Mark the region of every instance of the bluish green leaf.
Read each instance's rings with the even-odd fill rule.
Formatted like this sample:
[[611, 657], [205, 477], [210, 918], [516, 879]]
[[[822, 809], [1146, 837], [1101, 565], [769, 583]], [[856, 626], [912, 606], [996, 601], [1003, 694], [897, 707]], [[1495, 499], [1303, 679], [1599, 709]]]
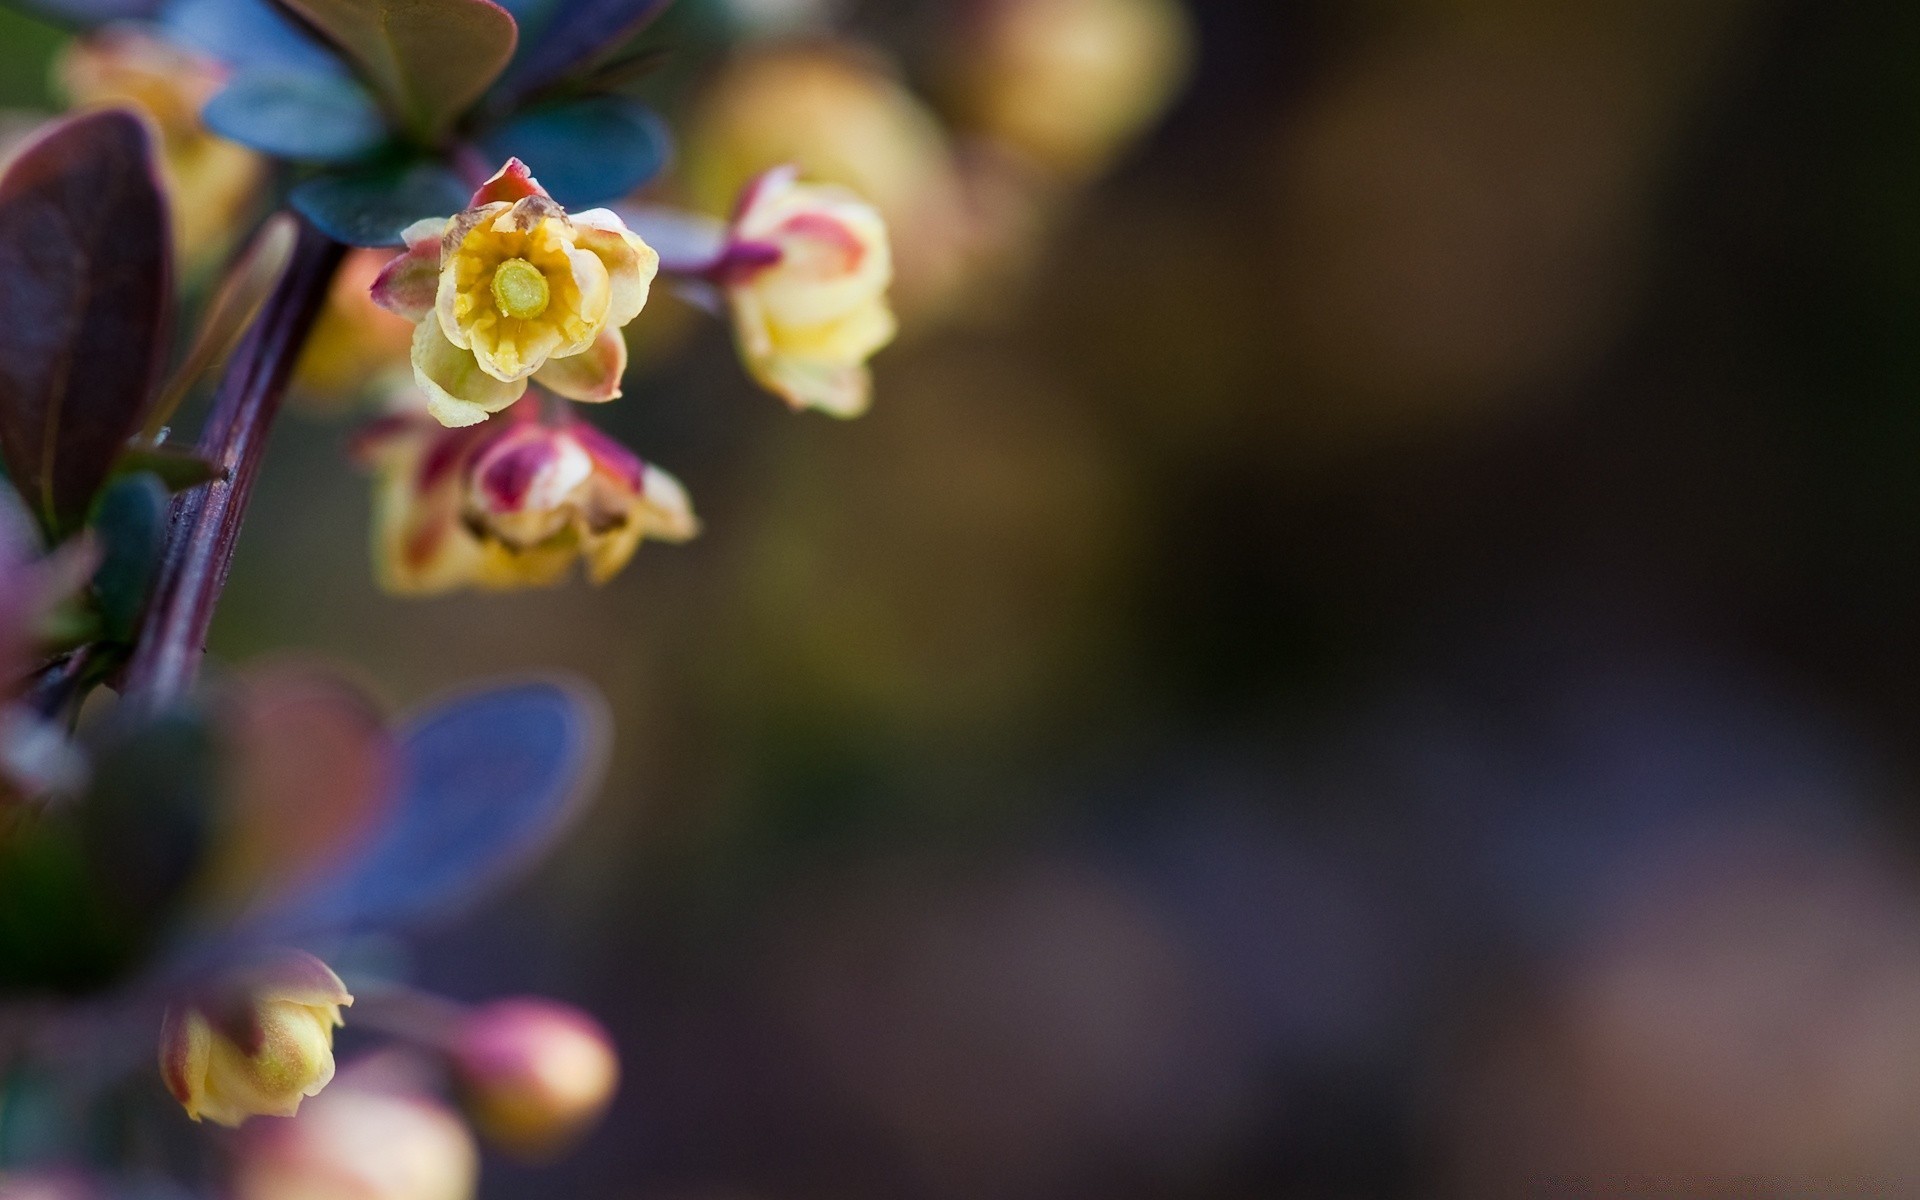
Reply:
[[131, 643], [150, 588], [164, 538], [168, 500], [167, 489], [157, 476], [143, 472], [121, 476], [104, 491], [91, 523], [102, 544], [103, 557], [93, 579], [93, 595], [104, 637], [117, 642]]
[[240, 75], [203, 107], [203, 121], [216, 133], [276, 157], [299, 161], [335, 163], [355, 161], [377, 149], [389, 136], [385, 120], [371, 97], [354, 81], [341, 77], [280, 70], [255, 70]]
[[509, 12], [488, 0], [275, 0], [342, 50], [404, 128], [428, 145], [436, 144], [458, 117], [470, 107], [507, 66], [517, 43], [517, 26]]
[[667, 162], [671, 141], [664, 122], [645, 105], [625, 97], [597, 96], [527, 111], [485, 137], [481, 143], [491, 161], [519, 157], [562, 206], [586, 208], [620, 199], [655, 177]]
[[373, 247], [400, 245], [402, 230], [420, 218], [449, 216], [463, 208], [470, 193], [449, 170], [435, 162], [418, 161], [408, 164], [386, 165], [325, 173], [305, 181], [292, 190], [288, 202], [327, 236], [350, 245]]
[[621, 53], [637, 35], [669, 7], [671, 0], [561, 0], [532, 43], [524, 47], [501, 83], [496, 100], [508, 108], [558, 82], [572, 78], [607, 57]]

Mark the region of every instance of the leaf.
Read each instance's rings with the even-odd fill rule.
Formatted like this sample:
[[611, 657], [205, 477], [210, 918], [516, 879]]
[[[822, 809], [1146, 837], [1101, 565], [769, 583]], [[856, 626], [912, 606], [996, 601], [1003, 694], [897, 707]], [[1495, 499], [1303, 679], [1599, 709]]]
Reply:
[[145, 472], [121, 476], [104, 491], [92, 523], [103, 549], [102, 561], [93, 578], [93, 595], [104, 638], [124, 644], [133, 641], [139, 617], [147, 598], [164, 539], [168, 498], [167, 490], [158, 478]]
[[577, 0], [563, 4], [537, 40], [520, 55], [501, 84], [499, 102], [504, 109], [517, 108], [517, 101], [627, 50], [627, 43], [667, 9], [672, 0]]
[[377, 105], [361, 86], [347, 78], [281, 70], [256, 70], [241, 74], [209, 101], [202, 111], [202, 120], [213, 132], [273, 156], [298, 161], [322, 163], [350, 162], [367, 156], [388, 138], [387, 124]]
[[162, 30], [169, 40], [188, 46], [238, 70], [273, 69], [345, 77], [348, 73], [334, 52], [267, 0], [167, 0], [160, 17]]
[[338, 241], [363, 248], [400, 245], [404, 228], [426, 217], [446, 217], [464, 208], [468, 191], [450, 171], [436, 163], [419, 161], [327, 173], [303, 182], [292, 190], [288, 203], [324, 233]]
[[645, 105], [625, 97], [596, 96], [525, 112], [486, 136], [481, 143], [491, 162], [516, 157], [528, 163], [543, 185], [563, 206], [575, 209], [591, 207], [622, 198], [653, 178], [667, 162], [671, 141], [664, 122]]
[[125, 453], [114, 468], [115, 477], [144, 473], [154, 476], [170, 492], [179, 492], [220, 477], [221, 473], [217, 466], [193, 451], [169, 446], [149, 447], [136, 446]]
[[599, 698], [576, 685], [552, 681], [534, 681], [471, 693], [437, 705], [413, 720], [399, 735], [397, 787], [389, 822], [353, 865], [313, 893], [290, 914], [296, 927], [344, 930], [367, 929], [411, 922], [447, 911], [473, 899], [543, 852], [566, 829], [602, 776], [607, 722]]
[[231, 750], [226, 782], [227, 804], [219, 844], [196, 898], [218, 913], [235, 914], [318, 881], [364, 847], [393, 796], [394, 743], [379, 712], [358, 691], [330, 675], [293, 665], [251, 669], [223, 699], [219, 719]]
[[192, 347], [156, 399], [143, 430], [149, 440], [155, 440], [193, 384], [214, 365], [229, 355], [281, 278], [290, 262], [298, 235], [298, 221], [283, 212], [270, 217], [233, 265], [206, 309]]
[[172, 302], [169, 233], [165, 202], [156, 180], [146, 127], [128, 111], [107, 110], [66, 119], [21, 150], [0, 181], [0, 278], [8, 281], [8, 335], [0, 341], [0, 452], [11, 480], [51, 537], [77, 526], [143, 415], [163, 363]]
[[58, 23], [77, 28], [89, 28], [111, 22], [150, 19], [162, 6], [161, 0], [25, 0], [20, 7]]
[[401, 125], [428, 145], [433, 145], [505, 69], [517, 45], [518, 29], [510, 13], [488, 0], [276, 0], [345, 52], [377, 94], [382, 96]]

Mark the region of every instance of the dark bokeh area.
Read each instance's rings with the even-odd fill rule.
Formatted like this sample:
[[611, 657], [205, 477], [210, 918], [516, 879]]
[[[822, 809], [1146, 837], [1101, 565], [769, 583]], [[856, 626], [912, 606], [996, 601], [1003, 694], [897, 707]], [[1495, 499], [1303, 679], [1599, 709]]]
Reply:
[[601, 1015], [622, 1045], [627, 1081], [612, 1118], [577, 1155], [539, 1172], [489, 1163], [485, 1195], [737, 1200], [885, 1197], [1322, 1198], [1576, 1194], [1903, 1195], [1920, 1176], [1920, 884], [1912, 860], [1920, 689], [1920, 7], [1757, 0], [1369, 0], [1365, 4], [1193, 0], [1200, 59], [1184, 99], [1057, 227], [1029, 273], [968, 321], [915, 331], [879, 359], [875, 410], [850, 425], [788, 414], [744, 381], [721, 329], [702, 328], [594, 418], [687, 483], [707, 529], [690, 547], [653, 546], [607, 588], [408, 603], [378, 596], [365, 569], [366, 483], [343, 462], [343, 426], [296, 419], [279, 431], [213, 647], [234, 662], [290, 647], [355, 664], [397, 705], [477, 675], [560, 666], [589, 676], [611, 699], [620, 733], [600, 806], [538, 877], [419, 948], [419, 979], [454, 996], [547, 991]]

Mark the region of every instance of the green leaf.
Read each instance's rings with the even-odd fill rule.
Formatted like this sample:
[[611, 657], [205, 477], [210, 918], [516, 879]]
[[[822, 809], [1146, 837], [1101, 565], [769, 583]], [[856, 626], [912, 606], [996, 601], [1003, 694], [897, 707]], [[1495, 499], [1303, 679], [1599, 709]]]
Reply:
[[435, 145], [453, 124], [503, 71], [513, 55], [519, 33], [509, 12], [488, 0], [274, 0], [341, 49], [405, 129], [428, 145]]
[[172, 309], [169, 229], [146, 126], [130, 112], [112, 109], [63, 120], [20, 151], [0, 181], [0, 279], [7, 281], [7, 336], [0, 340], [0, 452], [12, 481], [49, 536], [59, 538], [80, 523], [147, 407], [164, 360]]
[[364, 158], [388, 138], [388, 127], [378, 107], [364, 89], [347, 78], [281, 70], [243, 73], [204, 106], [201, 119], [213, 132], [276, 157], [316, 163], [342, 163]]
[[115, 466], [115, 478], [142, 473], [151, 474], [170, 492], [179, 492], [219, 478], [221, 473], [215, 465], [191, 450], [163, 446], [159, 447], [136, 447], [126, 452]]
[[399, 245], [403, 229], [420, 218], [448, 216], [464, 208], [469, 192], [448, 169], [429, 160], [326, 173], [297, 185], [289, 196], [289, 204], [331, 238], [354, 246], [371, 247]]
[[492, 162], [517, 157], [528, 164], [543, 185], [564, 207], [587, 208], [622, 198], [653, 178], [666, 163], [671, 141], [664, 122], [640, 102], [619, 96], [597, 96], [544, 107], [523, 113], [491, 133], [480, 143]]
[[135, 636], [138, 620], [146, 601], [164, 541], [168, 492], [158, 477], [143, 472], [120, 477], [103, 494], [92, 523], [102, 545], [103, 557], [93, 579], [93, 594], [104, 638], [129, 644]]

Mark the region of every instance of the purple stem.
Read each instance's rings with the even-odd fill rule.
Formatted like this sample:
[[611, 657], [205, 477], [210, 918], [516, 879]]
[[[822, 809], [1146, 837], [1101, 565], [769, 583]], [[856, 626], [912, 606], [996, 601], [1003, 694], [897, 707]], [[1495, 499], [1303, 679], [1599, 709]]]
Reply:
[[221, 380], [197, 449], [219, 472], [214, 481], [182, 493], [173, 501], [161, 563], [135, 651], [125, 673], [121, 694], [146, 707], [160, 707], [188, 692], [197, 675], [216, 604], [226, 582], [242, 520], [279, 406], [300, 350], [319, 311], [345, 249], [302, 221], [298, 240], [284, 275], [232, 356]]

